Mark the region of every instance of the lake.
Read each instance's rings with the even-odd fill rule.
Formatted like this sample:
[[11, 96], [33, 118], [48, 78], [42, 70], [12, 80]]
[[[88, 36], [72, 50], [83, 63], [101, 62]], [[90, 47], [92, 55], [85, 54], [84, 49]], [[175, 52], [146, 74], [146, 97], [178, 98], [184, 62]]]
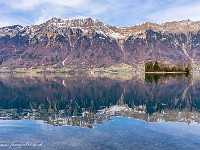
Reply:
[[43, 149], [52, 150], [56, 149], [61, 150], [81, 149], [85, 150], [116, 149], [124, 150], [141, 149], [167, 149], [171, 150], [176, 149], [186, 150], [191, 149], [200, 150], [200, 75], [174, 74], [160, 75], [156, 74], [112, 74], [46, 74], [17, 74], [0, 74], [0, 149]]

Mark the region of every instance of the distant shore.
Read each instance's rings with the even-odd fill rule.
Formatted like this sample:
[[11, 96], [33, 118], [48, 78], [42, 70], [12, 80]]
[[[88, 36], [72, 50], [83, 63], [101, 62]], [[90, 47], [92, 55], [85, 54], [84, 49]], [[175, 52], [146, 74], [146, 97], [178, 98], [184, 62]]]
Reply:
[[188, 72], [146, 72], [144, 73], [151, 74], [186, 74]]

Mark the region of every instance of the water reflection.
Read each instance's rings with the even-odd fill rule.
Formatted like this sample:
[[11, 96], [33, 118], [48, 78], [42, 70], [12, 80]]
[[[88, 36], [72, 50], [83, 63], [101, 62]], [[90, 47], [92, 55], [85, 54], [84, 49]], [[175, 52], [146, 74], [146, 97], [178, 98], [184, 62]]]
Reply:
[[17, 119], [21, 120], [28, 119], [43, 120], [47, 123], [52, 125], [59, 126], [67, 125], [85, 127], [93, 128], [92, 124], [102, 124], [102, 120], [112, 120], [111, 117], [116, 116], [129, 117], [144, 120], [150, 122], [170, 121], [177, 122], [184, 122], [188, 123], [195, 122], [200, 123], [200, 98], [199, 94], [200, 88], [200, 82], [198, 78], [182, 74], [160, 75], [144, 75], [146, 76], [132, 75], [131, 77], [121, 76], [117, 77], [103, 76], [76, 75], [58, 74], [37, 74], [32, 76], [25, 74], [4, 74], [0, 76], [0, 119], [5, 120], [13, 120]]
[[160, 73], [162, 74], [155, 74], [149, 73], [151, 74], [146, 73], [148, 74], [145, 74], [145, 81], [149, 83], [153, 84], [153, 82], [157, 84], [158, 82], [162, 82], [164, 81], [166, 82], [172, 80], [170, 79], [175, 79], [181, 81], [185, 78], [186, 79], [189, 81], [190, 78], [191, 80], [191, 74], [179, 73], [164, 74]]

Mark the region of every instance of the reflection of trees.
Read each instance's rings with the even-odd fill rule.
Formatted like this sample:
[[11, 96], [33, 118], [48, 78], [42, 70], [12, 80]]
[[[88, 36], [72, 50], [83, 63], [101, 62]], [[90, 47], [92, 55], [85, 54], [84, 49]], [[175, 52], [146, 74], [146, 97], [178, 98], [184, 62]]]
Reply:
[[191, 80], [191, 76], [192, 75], [188, 74], [183, 73], [185, 74], [180, 73], [180, 74], [176, 73], [172, 73], [170, 74], [171, 73], [167, 74], [169, 73], [163, 74], [162, 74], [154, 73], [156, 74], [152, 73], [146, 73], [145, 76], [145, 81], [151, 84], [154, 82], [157, 84], [159, 80], [161, 82], [166, 82], [171, 80], [169, 79], [175, 79], [181, 81], [184, 79], [189, 81], [188, 82], [192, 81]]
[[145, 81], [152, 84], [153, 82], [153, 81], [157, 84], [160, 77], [160, 75], [158, 74], [152, 74], [154, 75], [150, 74], [152, 75], [148, 74], [145, 74]]

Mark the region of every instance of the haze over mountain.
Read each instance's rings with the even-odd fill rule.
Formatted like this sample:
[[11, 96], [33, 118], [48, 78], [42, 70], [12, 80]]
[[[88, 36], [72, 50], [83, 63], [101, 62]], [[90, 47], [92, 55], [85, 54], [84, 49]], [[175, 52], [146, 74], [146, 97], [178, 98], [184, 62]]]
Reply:
[[200, 49], [199, 45], [200, 41], [200, 21], [185, 20], [162, 23], [147, 22], [142, 24], [125, 27], [117, 27], [112, 25], [104, 24], [97, 19], [88, 18], [82, 19], [67, 19], [53, 18], [40, 25], [21, 26], [19, 25], [4, 27], [0, 28], [0, 67], [7, 67], [11, 69], [15, 68], [46, 67], [62, 68], [68, 66], [75, 66], [79, 68], [108, 66], [125, 63], [137, 68], [138, 64], [142, 65], [151, 60], [155, 61], [156, 60], [161, 61], [166, 64], [182, 64], [190, 61], [194, 64], [198, 64], [200, 59]]

